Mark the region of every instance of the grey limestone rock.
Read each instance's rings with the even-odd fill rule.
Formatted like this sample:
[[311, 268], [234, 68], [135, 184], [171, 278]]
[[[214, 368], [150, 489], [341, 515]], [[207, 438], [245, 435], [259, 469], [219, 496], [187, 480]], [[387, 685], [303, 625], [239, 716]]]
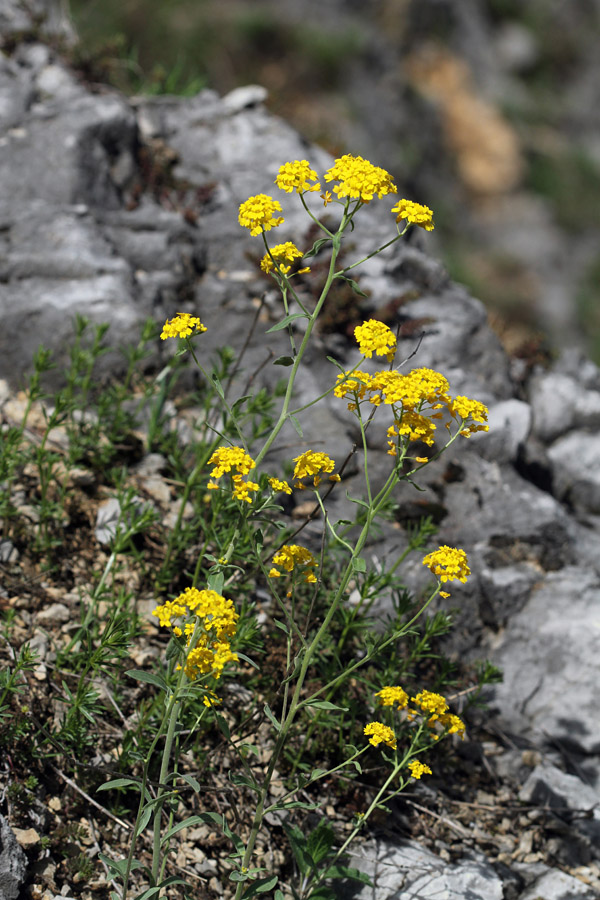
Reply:
[[463, 900], [467, 898], [491, 900], [503, 900], [502, 882], [490, 864], [480, 855], [465, 857], [457, 864], [451, 864], [413, 842], [390, 843], [383, 840], [366, 842], [361, 848], [360, 855], [352, 856], [351, 863], [370, 876], [375, 887], [365, 886], [358, 891], [353, 890], [351, 896], [357, 900], [406, 900], [417, 897], [421, 900], [436, 900], [441, 897], [451, 900]]
[[21, 887], [26, 877], [27, 865], [27, 857], [19, 845], [6, 819], [0, 814], [0, 900], [15, 900], [19, 896]]
[[596, 778], [600, 778], [600, 701], [597, 685], [597, 663], [600, 652], [600, 631], [598, 627], [598, 611], [600, 607], [600, 579], [597, 573], [575, 566], [566, 566], [558, 571], [549, 573], [535, 587], [522, 610], [509, 619], [496, 647], [494, 658], [504, 671], [504, 682], [495, 688], [495, 699], [507, 728], [543, 742], [547, 736], [587, 754], [591, 772], [596, 770]]

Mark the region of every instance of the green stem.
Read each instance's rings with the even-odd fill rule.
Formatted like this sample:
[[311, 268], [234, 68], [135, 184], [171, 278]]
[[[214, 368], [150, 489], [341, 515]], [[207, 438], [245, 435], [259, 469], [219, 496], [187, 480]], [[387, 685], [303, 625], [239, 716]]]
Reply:
[[327, 277], [314, 311], [308, 321], [307, 328], [292, 367], [279, 417], [269, 437], [266, 441], [255, 460], [257, 467], [269, 450], [289, 417], [289, 410], [293, 394], [295, 382], [299, 367], [311, 337], [312, 332], [319, 314], [326, 299], [335, 276], [335, 264], [340, 251], [342, 233], [348, 223], [345, 214], [338, 231], [332, 238], [333, 246], [331, 259]]

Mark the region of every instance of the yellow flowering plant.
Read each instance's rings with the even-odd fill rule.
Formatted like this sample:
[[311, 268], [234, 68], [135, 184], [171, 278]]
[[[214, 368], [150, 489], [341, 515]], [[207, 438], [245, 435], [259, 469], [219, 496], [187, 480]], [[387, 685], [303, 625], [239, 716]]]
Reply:
[[[410, 615], [400, 614], [382, 638], [368, 640], [352, 660], [336, 668], [322, 669], [323, 657], [335, 664], [359, 616], [367, 612], [376, 594], [405, 558], [403, 553], [386, 573], [370, 576], [363, 552], [378, 517], [386, 512], [401, 481], [413, 483], [417, 473], [459, 439], [487, 429], [487, 409], [478, 401], [452, 395], [444, 374], [422, 367], [407, 372], [396, 362], [397, 336], [385, 323], [369, 318], [353, 331], [362, 362], [348, 371], [338, 364], [321, 395], [295, 407], [297, 377], [332, 285], [341, 279], [355, 285], [347, 273], [401, 239], [412, 225], [431, 231], [434, 227], [432, 210], [404, 198], [389, 209], [396, 222], [391, 239], [350, 265], [339, 263], [343, 240], [362, 207], [398, 194], [391, 175], [363, 158], [347, 154], [339, 159], [320, 178], [306, 159], [283, 163], [275, 181], [276, 187], [302, 206], [322, 236], [305, 252], [290, 241], [269, 245], [269, 232], [285, 224], [282, 203], [267, 194], [252, 195], [239, 208], [239, 224], [262, 242], [264, 251], [259, 268], [279, 286], [285, 315], [270, 331], [287, 330], [291, 356], [276, 361], [289, 372], [279, 407], [267, 434], [246, 436], [240, 412], [244, 398], [230, 403], [227, 385], [201, 364], [193, 346], [207, 330], [198, 317], [180, 313], [165, 324], [160, 338], [180, 341], [217, 394], [228, 428], [215, 428], [190, 477], [183, 500], [203, 488], [211, 523], [211, 540], [204, 540], [189, 585], [177, 598], [159, 603], [153, 614], [170, 633], [168, 677], [154, 682], [164, 693], [164, 715], [144, 765], [139, 811], [125, 867], [107, 862], [124, 884], [124, 900], [136, 862], [133, 848], [151, 819], [155, 824], [148, 896], [163, 897], [170, 881], [165, 875], [170, 842], [179, 829], [201, 822], [219, 826], [232, 845], [230, 880], [235, 887], [235, 900], [246, 900], [262, 892], [284, 900], [277, 874], [267, 871], [257, 858], [257, 838], [271, 817], [318, 806], [305, 798], [314, 785], [342, 772], [361, 771], [359, 758], [377, 749], [391, 770], [346, 840], [336, 850], [331, 842], [321, 865], [303, 851], [309, 846], [296, 824], [288, 828], [302, 884], [293, 895], [304, 900], [335, 877], [363, 877], [342, 864], [346, 849], [375, 809], [381, 807], [413, 780], [432, 773], [428, 764], [417, 758], [451, 735], [464, 735], [465, 726], [441, 695], [422, 690], [413, 694], [399, 685], [383, 684], [376, 694], [372, 720], [362, 723], [362, 747], [351, 746], [337, 766], [310, 768], [303, 760], [322, 721], [341, 722], [346, 709], [336, 703], [340, 688], [409, 637], [450, 581], [465, 583], [470, 573], [465, 551], [443, 545], [422, 559], [436, 583]], [[245, 612], [238, 608], [237, 593], [252, 558], [257, 579], [270, 591], [274, 621], [282, 643], [283, 676], [272, 706], [264, 701], [260, 721], [272, 727], [268, 758], [261, 767], [250, 760], [259, 751], [245, 740], [243, 727], [220, 712], [220, 687], [236, 669], [258, 665], [242, 653]], [[180, 718], [193, 697], [202, 700], [198, 722], [215, 722], [242, 770], [230, 779], [253, 803], [250, 819], [236, 828], [225, 813], [206, 809], [182, 822], [174, 823], [178, 785], [178, 731]], [[301, 415], [329, 395], [345, 403], [359, 425], [364, 477], [361, 496], [351, 497], [360, 511], [354, 523], [333, 522], [326, 498], [340, 487], [345, 461], [309, 446], [288, 460], [289, 479], [267, 468], [268, 455], [285, 425], [292, 423], [301, 439]], [[297, 530], [280, 520], [280, 500], [302, 490], [315, 498], [307, 522], [320, 514], [323, 525], [320, 549], [295, 542]], [[389, 473], [377, 488], [372, 482], [367, 431], [379, 408], [388, 406], [393, 422], [388, 429]], [[323, 283], [313, 304], [296, 291], [294, 268], [327, 246], [331, 255]], [[322, 182], [329, 187], [320, 194], [324, 206], [337, 205], [340, 217], [334, 231], [310, 209], [305, 197], [322, 191]], [[154, 797], [148, 797], [149, 771], [160, 737], [162, 744], [159, 786]], [[282, 764], [293, 759], [288, 779], [276, 797], [272, 787]], [[334, 548], [340, 564], [331, 574], [325, 564], [327, 548]], [[367, 586], [353, 610], [346, 603], [357, 584]], [[388, 365], [374, 373], [361, 366], [364, 359]], [[413, 449], [416, 441], [428, 447], [426, 457]], [[183, 777], [188, 789], [197, 785], [195, 778]], [[290, 312], [290, 297], [301, 312]], [[295, 330], [298, 318], [304, 319], [300, 333]], [[308, 611], [300, 615], [303, 597]], [[234, 525], [225, 529], [226, 515]]]

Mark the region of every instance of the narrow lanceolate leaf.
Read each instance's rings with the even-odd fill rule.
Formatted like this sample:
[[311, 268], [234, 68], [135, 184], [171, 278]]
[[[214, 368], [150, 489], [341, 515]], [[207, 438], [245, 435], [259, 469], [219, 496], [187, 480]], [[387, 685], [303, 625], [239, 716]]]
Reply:
[[351, 288], [353, 292], [359, 296], [364, 297], [370, 296], [362, 290], [356, 281], [344, 275], [337, 276], [342, 280], [347, 282]]
[[201, 791], [201, 786], [199, 782], [191, 775], [188, 774], [181, 776], [183, 781], [184, 781], [188, 784], [197, 792]]
[[167, 831], [162, 838], [161, 843], [163, 844], [169, 840], [173, 836], [184, 828], [190, 827], [203, 822], [199, 815], [194, 815], [177, 824]]
[[141, 670], [128, 670], [125, 674], [134, 679], [157, 686], [162, 690], [167, 691], [168, 687], [164, 679], [160, 676], [153, 673], [149, 673]]
[[295, 313], [287, 316], [278, 323], [267, 330], [267, 334], [274, 332], [285, 329], [289, 325], [296, 319], [304, 319], [308, 318], [307, 315], [300, 313]]
[[314, 700], [309, 700], [303, 705], [323, 710], [329, 710], [348, 711], [348, 708], [340, 707], [328, 701]]
[[289, 417], [291, 422], [297, 433], [300, 438], [303, 438], [303, 434], [301, 426], [299, 421], [296, 416], [290, 415]]
[[109, 781], [103, 784], [96, 789], [97, 792], [105, 790], [109, 790], [120, 787], [133, 787], [139, 790], [140, 788], [140, 781], [127, 777], [123, 777]]
[[267, 717], [271, 722], [278, 732], [281, 730], [281, 725], [273, 713], [268, 704], [264, 704], [264, 711]]
[[325, 245], [330, 242], [330, 238], [321, 238], [316, 240], [312, 248], [303, 255], [303, 259], [307, 259], [316, 256], [322, 248]]
[[243, 894], [243, 900], [247, 900], [257, 894], [265, 893], [270, 891], [277, 885], [278, 879], [277, 875], [266, 877], [255, 880]]

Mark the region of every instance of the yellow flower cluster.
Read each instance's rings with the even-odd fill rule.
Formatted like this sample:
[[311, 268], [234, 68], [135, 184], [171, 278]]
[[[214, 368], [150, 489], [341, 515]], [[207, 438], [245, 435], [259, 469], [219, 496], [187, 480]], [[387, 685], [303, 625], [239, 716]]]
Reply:
[[[279, 272], [286, 274], [290, 271], [291, 267], [295, 260], [302, 258], [303, 254], [293, 243], [288, 241], [282, 244], [276, 245], [271, 249], [270, 253], [265, 254], [260, 263], [261, 270], [267, 274], [272, 271], [275, 267], [273, 259], [278, 267]], [[303, 272], [309, 271], [309, 268], [304, 268]]]
[[397, 194], [397, 189], [390, 174], [382, 168], [376, 166], [359, 156], [347, 154], [336, 160], [334, 164], [325, 174], [325, 180], [339, 182], [332, 188], [339, 198], [348, 197], [352, 199], [359, 199], [364, 203], [369, 203], [376, 194], [380, 198], [388, 194]]
[[[231, 475], [233, 486], [233, 497], [252, 504], [251, 491], [255, 492], [259, 490], [259, 485], [251, 481], [244, 481], [243, 476], [248, 474], [255, 466], [255, 462], [242, 448], [233, 446], [217, 448], [208, 461], [208, 465], [215, 465], [210, 478], [220, 479], [225, 473], [229, 473], [235, 468], [235, 473]], [[218, 482], [211, 481], [207, 485], [208, 489], [218, 489]]]
[[423, 562], [430, 570], [442, 583], [453, 580], [458, 580], [465, 584], [470, 573], [466, 554], [464, 550], [456, 548], [452, 548], [446, 545], [441, 545], [439, 549], [428, 554], [424, 557]]
[[392, 213], [397, 213], [396, 221], [399, 222], [405, 219], [408, 223], [417, 225], [428, 231], [434, 230], [433, 213], [431, 209], [426, 206], [405, 199], [401, 199], [391, 210]]
[[366, 725], [364, 729], [364, 734], [369, 737], [369, 741], [373, 746], [377, 746], [381, 743], [384, 743], [395, 751], [397, 744], [396, 739], [392, 729], [380, 722], [375, 721]]
[[[458, 733], [464, 738], [465, 726], [459, 717], [448, 712], [448, 703], [442, 695], [425, 690], [420, 692], [414, 697], [410, 697], [401, 686], [385, 686], [375, 694], [379, 701], [380, 705], [406, 711], [407, 720], [411, 722], [418, 716], [427, 715], [427, 726], [433, 730], [438, 724], [446, 734]], [[442, 732], [432, 734], [433, 740], [438, 740]], [[415, 708], [409, 706], [409, 702], [413, 704]]]
[[268, 478], [268, 482], [273, 491], [280, 492], [290, 495], [292, 494], [292, 489], [288, 483], [284, 480], [281, 480], [275, 477]]
[[[332, 473], [335, 466], [335, 461], [325, 453], [308, 450], [298, 457], [294, 459], [295, 464], [294, 475], [295, 481], [294, 486], [303, 490], [305, 486], [300, 479], [313, 476], [313, 485], [317, 487], [321, 481], [321, 472], [328, 473]], [[330, 475], [329, 481], [340, 481], [340, 475]]]
[[[156, 607], [152, 614], [158, 618], [161, 626], [170, 628], [177, 637], [185, 636], [187, 649], [194, 639], [194, 645], [188, 650], [184, 670], [188, 678], [193, 681], [200, 675], [209, 674], [216, 678], [220, 677], [224, 667], [228, 662], [237, 661], [238, 657], [231, 649], [229, 641], [235, 634], [239, 615], [235, 611], [233, 602], [212, 590], [199, 590], [195, 588], [188, 588], [175, 599]], [[172, 625], [172, 619], [180, 620], [180, 624]]]
[[295, 191], [298, 193], [318, 191], [321, 189], [319, 181], [315, 184], [311, 185], [308, 180], [316, 181], [317, 175], [307, 160], [295, 160], [297, 161], [284, 163], [280, 168], [275, 183], [278, 187], [288, 193]]
[[[461, 719], [457, 716], [448, 712], [448, 703], [442, 695], [428, 691], [422, 691], [415, 696], [411, 698], [411, 702], [415, 703], [420, 709], [424, 713], [428, 715], [427, 726], [433, 730], [437, 722], [448, 734], [458, 733], [464, 740], [465, 730], [465, 726]], [[411, 712], [412, 716], [419, 714], [413, 709]], [[434, 735], [434, 739], [438, 739], [439, 735]]]
[[202, 333], [208, 330], [201, 322], [200, 319], [187, 313], [179, 313], [173, 318], [165, 322], [160, 337], [163, 340], [174, 337], [183, 338], [189, 337], [194, 333]]
[[240, 205], [238, 220], [240, 225], [249, 229], [252, 236], [258, 235], [284, 223], [284, 217], [276, 217], [274, 213], [282, 211], [281, 204], [268, 195], [264, 194], [259, 194], [251, 197]]
[[356, 327], [354, 331], [354, 335], [358, 343], [361, 354], [368, 358], [372, 357], [373, 351], [378, 355], [385, 355], [389, 363], [392, 362], [396, 351], [396, 338], [392, 331], [382, 322], [372, 319]]
[[461, 435], [468, 437], [473, 433], [480, 431], [488, 432], [489, 428], [487, 421], [488, 411], [484, 404], [478, 401], [462, 396], [457, 396], [448, 406], [449, 411], [454, 419], [461, 419], [464, 423], [469, 417], [473, 421], [460, 431]]
[[289, 573], [298, 568], [302, 569], [305, 583], [315, 583], [317, 579], [312, 569], [319, 566], [313, 554], [306, 548], [300, 545], [293, 544], [289, 545], [285, 544], [273, 558], [273, 564], [279, 568], [272, 568], [269, 572], [269, 577], [281, 577], [280, 568]]
[[425, 416], [410, 409], [408, 409], [403, 412], [401, 419], [396, 419], [394, 425], [387, 430], [387, 435], [391, 439], [388, 443], [390, 447], [389, 454], [396, 455], [397, 449], [397, 443], [394, 438], [406, 437], [410, 441], [421, 441], [429, 446], [433, 445], [435, 441], [434, 434], [436, 426], [432, 419]]
[[392, 706], [396, 705], [396, 709], [403, 709], [407, 706], [409, 698], [405, 690], [399, 686], [386, 686], [376, 693], [375, 696], [379, 699], [381, 706]]
[[[403, 441], [421, 441], [431, 447], [435, 441], [436, 421], [443, 418], [444, 410], [459, 424], [459, 433], [466, 438], [476, 431], [487, 431], [487, 408], [481, 402], [460, 396], [454, 399], [449, 394], [449, 383], [442, 374], [431, 369], [422, 367], [405, 374], [400, 373], [397, 369], [382, 371], [372, 375], [359, 370], [338, 374], [334, 394], [337, 398], [351, 398], [348, 404], [348, 410], [355, 411], [366, 397], [371, 405], [378, 406], [382, 403], [392, 406], [394, 414], [394, 424], [388, 429], [389, 447], [388, 453], [394, 457], [398, 454]], [[354, 330], [362, 354], [370, 356], [374, 352], [387, 355], [390, 362], [395, 350], [396, 342], [393, 333], [382, 323], [370, 320]]]
[[408, 765], [410, 772], [412, 777], [416, 779], [420, 779], [423, 774], [432, 774], [431, 768], [417, 760], [412, 760]]

